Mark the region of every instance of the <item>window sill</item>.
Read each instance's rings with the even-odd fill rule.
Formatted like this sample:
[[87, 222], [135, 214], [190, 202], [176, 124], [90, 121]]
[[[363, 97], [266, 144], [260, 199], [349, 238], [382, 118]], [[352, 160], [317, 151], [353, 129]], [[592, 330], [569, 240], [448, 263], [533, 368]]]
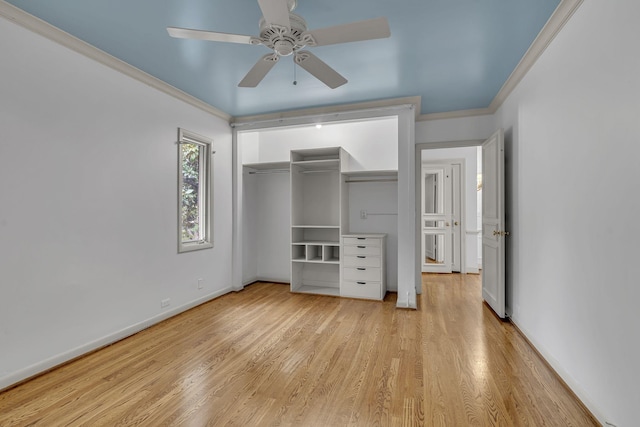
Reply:
[[178, 248], [178, 253], [182, 253], [196, 251], [200, 250], [213, 248], [214, 246], [212, 242], [196, 242], [194, 243], [190, 243], [180, 244]]

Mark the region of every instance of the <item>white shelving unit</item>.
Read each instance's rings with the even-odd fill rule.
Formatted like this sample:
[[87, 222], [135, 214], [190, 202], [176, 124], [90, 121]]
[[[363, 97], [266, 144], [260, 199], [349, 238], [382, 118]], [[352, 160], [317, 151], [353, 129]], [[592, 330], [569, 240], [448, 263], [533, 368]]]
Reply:
[[344, 233], [347, 222], [344, 206], [348, 198], [347, 188], [344, 177], [341, 173], [341, 166], [345, 164], [347, 154], [342, 148], [326, 148], [298, 150], [291, 151], [290, 171], [291, 175], [291, 292], [340, 296], [340, 271], [341, 249], [340, 236]]

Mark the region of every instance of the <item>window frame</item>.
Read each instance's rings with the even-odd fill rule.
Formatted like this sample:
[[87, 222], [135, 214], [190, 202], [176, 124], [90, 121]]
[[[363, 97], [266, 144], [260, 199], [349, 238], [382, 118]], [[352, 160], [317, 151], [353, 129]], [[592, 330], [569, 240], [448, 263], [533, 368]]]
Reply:
[[[178, 181], [177, 196], [178, 204], [177, 208], [178, 214], [178, 253], [190, 252], [214, 247], [212, 227], [213, 219], [213, 160], [212, 156], [214, 152], [212, 149], [213, 141], [214, 140], [178, 127]], [[182, 166], [183, 162], [182, 147], [185, 144], [194, 144], [203, 148], [200, 154], [200, 166], [198, 184], [198, 189], [199, 193], [198, 200], [200, 227], [203, 231], [200, 235], [201, 239], [197, 241], [183, 241], [182, 233], [183, 231], [182, 219], [183, 207], [183, 171]], [[204, 179], [201, 178], [204, 173]]]

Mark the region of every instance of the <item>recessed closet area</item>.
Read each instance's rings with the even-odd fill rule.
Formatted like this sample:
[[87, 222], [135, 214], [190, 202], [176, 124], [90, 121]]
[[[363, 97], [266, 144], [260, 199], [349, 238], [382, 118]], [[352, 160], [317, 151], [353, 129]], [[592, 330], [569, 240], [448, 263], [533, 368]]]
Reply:
[[238, 187], [240, 226], [242, 285], [259, 280], [289, 283], [292, 291], [360, 298], [382, 299], [385, 291], [398, 291], [398, 116], [389, 116], [327, 123], [238, 131], [236, 138], [237, 149]]

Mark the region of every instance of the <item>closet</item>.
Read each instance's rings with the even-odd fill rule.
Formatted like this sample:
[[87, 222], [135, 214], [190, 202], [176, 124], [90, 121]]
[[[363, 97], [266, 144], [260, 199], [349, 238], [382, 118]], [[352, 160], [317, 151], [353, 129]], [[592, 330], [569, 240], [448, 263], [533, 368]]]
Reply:
[[[241, 184], [242, 209], [239, 213], [242, 221], [242, 280], [245, 285], [257, 280], [288, 283], [292, 292], [375, 299], [382, 299], [387, 290], [395, 291], [397, 287], [398, 196], [397, 177], [397, 118], [385, 118], [374, 120], [328, 124], [319, 129], [314, 126], [268, 129], [239, 133], [239, 155], [243, 172]], [[375, 255], [353, 255], [345, 265], [346, 235], [353, 237], [363, 235], [380, 237]]]

